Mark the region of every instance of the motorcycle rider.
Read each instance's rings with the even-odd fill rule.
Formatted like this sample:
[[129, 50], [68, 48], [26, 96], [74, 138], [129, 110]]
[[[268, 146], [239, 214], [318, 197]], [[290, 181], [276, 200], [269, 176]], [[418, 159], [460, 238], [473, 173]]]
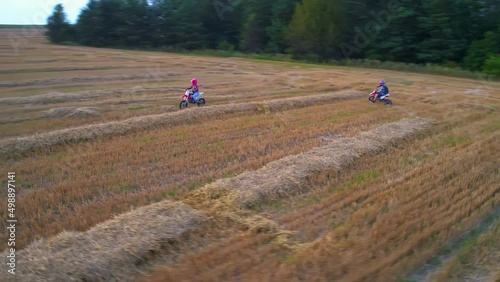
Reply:
[[191, 87], [186, 88], [186, 90], [191, 90], [193, 97], [194, 101], [196, 102], [198, 101], [198, 97], [200, 96], [198, 84], [198, 80], [195, 78], [194, 77], [191, 81]]
[[389, 93], [389, 89], [386, 84], [384, 80], [381, 80], [379, 83], [378, 90], [376, 91], [378, 99], [381, 100], [383, 100]]

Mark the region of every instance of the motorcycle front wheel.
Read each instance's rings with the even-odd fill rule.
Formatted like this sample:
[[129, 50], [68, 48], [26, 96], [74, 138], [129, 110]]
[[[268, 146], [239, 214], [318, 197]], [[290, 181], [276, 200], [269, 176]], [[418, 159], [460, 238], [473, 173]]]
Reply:
[[187, 108], [188, 106], [188, 102], [184, 100], [180, 102], [179, 107], [181, 109]]
[[369, 100], [371, 103], [375, 103], [376, 102], [376, 98], [373, 96], [371, 96], [370, 95]]

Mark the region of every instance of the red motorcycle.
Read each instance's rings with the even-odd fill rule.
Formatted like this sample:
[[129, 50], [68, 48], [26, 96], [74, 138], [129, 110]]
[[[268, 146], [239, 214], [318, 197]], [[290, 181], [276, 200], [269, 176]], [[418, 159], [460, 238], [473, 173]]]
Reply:
[[389, 94], [388, 94], [382, 97], [382, 98], [378, 96], [377, 90], [374, 90], [369, 96], [369, 101], [370, 103], [374, 103], [377, 101], [384, 103], [386, 105], [392, 105], [393, 103], [388, 97], [391, 95]]
[[205, 99], [203, 97], [202, 99], [203, 93], [204, 92], [200, 92], [199, 95], [198, 100], [196, 101], [194, 100], [192, 91], [188, 90], [186, 90], [184, 94], [181, 97], [182, 101], [180, 102], [179, 107], [181, 109], [187, 108], [189, 104], [196, 104], [199, 106], [205, 105], [206, 103]]

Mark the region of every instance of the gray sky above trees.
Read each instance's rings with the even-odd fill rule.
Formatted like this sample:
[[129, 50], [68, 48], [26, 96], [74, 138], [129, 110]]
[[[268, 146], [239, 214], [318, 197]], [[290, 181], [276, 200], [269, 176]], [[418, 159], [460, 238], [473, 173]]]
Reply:
[[67, 18], [71, 23], [75, 23], [81, 9], [87, 4], [88, 0], [19, 0], [15, 1], [9, 0], [0, 0], [0, 24], [14, 24], [33, 25], [46, 24], [47, 18], [51, 15], [54, 8], [59, 2], [64, 6], [64, 10], [67, 16]]

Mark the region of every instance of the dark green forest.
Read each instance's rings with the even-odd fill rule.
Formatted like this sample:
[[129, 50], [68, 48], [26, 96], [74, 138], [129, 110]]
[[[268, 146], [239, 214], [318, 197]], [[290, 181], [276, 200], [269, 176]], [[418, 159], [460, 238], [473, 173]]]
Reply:
[[369, 1], [342, 0], [90, 0], [79, 16], [76, 24], [68, 24], [62, 5], [58, 4], [47, 21], [48, 37], [54, 43], [74, 43], [87, 46], [173, 50], [189, 50], [210, 49], [269, 54], [287, 54], [294, 58], [318, 62], [353, 59], [364, 59], [419, 64], [430, 64], [500, 75], [500, 0], [391, 0]]

